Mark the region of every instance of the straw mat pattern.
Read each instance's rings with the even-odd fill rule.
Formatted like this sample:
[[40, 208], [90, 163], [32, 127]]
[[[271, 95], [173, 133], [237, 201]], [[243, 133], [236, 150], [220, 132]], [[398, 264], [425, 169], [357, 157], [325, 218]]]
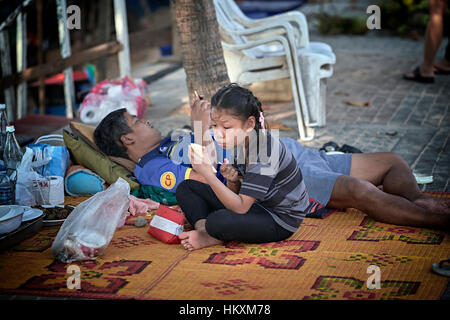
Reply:
[[[103, 256], [94, 261], [74, 262], [81, 270], [81, 289], [67, 289], [67, 280], [71, 274], [67, 272], [67, 265], [54, 261], [49, 248], [60, 227], [45, 227], [39, 233], [0, 255], [0, 293], [85, 298], [130, 299], [237, 299], [241, 300], [252, 299], [324, 300], [337, 299], [439, 299], [449, 279], [435, 274], [431, 270], [431, 264], [450, 257], [450, 234], [434, 230], [391, 225], [377, 222], [356, 209], [348, 209], [344, 212], [338, 211], [324, 219], [305, 219], [299, 230], [287, 240], [275, 243], [253, 244], [231, 242], [190, 252], [186, 251], [181, 245], [164, 244], [147, 234], [147, 227], [139, 228], [134, 226], [135, 217], [130, 217], [125, 225], [117, 231]], [[66, 203], [77, 204], [87, 198], [67, 198]], [[448, 193], [433, 193], [437, 197], [450, 197]], [[378, 279], [379, 288], [369, 289], [368, 284], [375, 284]], [[152, 213], [141, 215], [149, 221], [152, 217]]]

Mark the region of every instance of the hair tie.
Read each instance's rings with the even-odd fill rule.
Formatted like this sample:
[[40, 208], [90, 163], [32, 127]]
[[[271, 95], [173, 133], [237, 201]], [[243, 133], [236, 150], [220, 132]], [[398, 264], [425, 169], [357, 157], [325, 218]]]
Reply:
[[264, 124], [264, 119], [263, 112], [261, 111], [258, 113], [260, 114], [259, 121], [261, 125], [262, 129], [265, 129]]

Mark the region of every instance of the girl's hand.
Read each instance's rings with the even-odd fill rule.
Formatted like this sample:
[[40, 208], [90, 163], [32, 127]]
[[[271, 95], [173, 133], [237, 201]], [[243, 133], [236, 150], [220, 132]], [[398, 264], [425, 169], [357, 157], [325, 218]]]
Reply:
[[211, 175], [215, 176], [215, 173], [213, 171], [213, 167], [211, 162], [205, 151], [206, 149], [204, 145], [202, 148], [203, 153], [203, 157], [199, 157], [196, 153], [192, 151], [191, 147], [188, 148], [188, 156], [192, 167], [194, 171], [200, 174], [205, 178]]
[[227, 181], [232, 182], [237, 182], [239, 181], [238, 172], [237, 170], [233, 168], [231, 164], [230, 165], [228, 159], [224, 159], [224, 164], [220, 167], [220, 171], [222, 175]]

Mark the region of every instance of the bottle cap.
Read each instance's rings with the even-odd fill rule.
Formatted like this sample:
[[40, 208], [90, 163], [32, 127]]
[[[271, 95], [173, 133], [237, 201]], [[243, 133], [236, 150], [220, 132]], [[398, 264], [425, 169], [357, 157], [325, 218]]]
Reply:
[[13, 125], [10, 125], [6, 126], [6, 132], [15, 132], [15, 129]]

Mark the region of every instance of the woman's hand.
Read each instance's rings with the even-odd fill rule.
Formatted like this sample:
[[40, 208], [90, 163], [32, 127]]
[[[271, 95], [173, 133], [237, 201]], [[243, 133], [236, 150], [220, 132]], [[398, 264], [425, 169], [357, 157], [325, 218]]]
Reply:
[[194, 171], [200, 174], [205, 178], [211, 175], [215, 176], [215, 172], [214, 174], [213, 169], [212, 163], [209, 158], [205, 151], [207, 151], [206, 150], [205, 146], [202, 146], [202, 154], [203, 156], [201, 157], [191, 149], [191, 147], [188, 148], [188, 156], [192, 167]]
[[209, 101], [205, 100], [203, 95], [199, 95], [195, 97], [194, 96], [191, 107], [191, 119], [193, 129], [194, 127], [194, 123], [197, 121], [201, 121], [202, 125], [202, 128], [203, 132], [209, 129], [209, 128], [211, 105]]
[[230, 165], [228, 159], [224, 159], [224, 164], [220, 167], [220, 171], [222, 175], [227, 181], [235, 183], [239, 181], [238, 172], [237, 170], [233, 168], [231, 164]]

